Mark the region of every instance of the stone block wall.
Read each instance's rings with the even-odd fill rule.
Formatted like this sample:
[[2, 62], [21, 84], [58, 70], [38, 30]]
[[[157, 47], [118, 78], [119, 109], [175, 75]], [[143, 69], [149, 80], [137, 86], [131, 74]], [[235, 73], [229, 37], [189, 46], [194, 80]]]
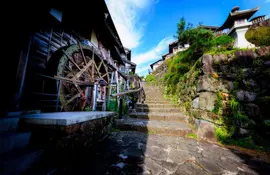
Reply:
[[[264, 134], [266, 136], [270, 136], [269, 122], [270, 118], [270, 47], [258, 48], [260, 49], [237, 51], [235, 53], [210, 55], [211, 54], [204, 55], [201, 60], [202, 64], [202, 73], [199, 77], [196, 89], [196, 96], [192, 99], [191, 112], [196, 119], [196, 123], [198, 131], [198, 137], [211, 141], [216, 141], [216, 138], [212, 137], [214, 130], [214, 126], [218, 124], [218, 118], [228, 115], [231, 111], [229, 102], [233, 96], [240, 104], [241, 110], [249, 119], [253, 125], [253, 129]], [[222, 96], [222, 111], [218, 114], [213, 113], [217, 101], [217, 92]], [[243, 133], [248, 132], [249, 126], [244, 126], [240, 125], [239, 131]], [[211, 137], [207, 137], [207, 135], [211, 135]]]

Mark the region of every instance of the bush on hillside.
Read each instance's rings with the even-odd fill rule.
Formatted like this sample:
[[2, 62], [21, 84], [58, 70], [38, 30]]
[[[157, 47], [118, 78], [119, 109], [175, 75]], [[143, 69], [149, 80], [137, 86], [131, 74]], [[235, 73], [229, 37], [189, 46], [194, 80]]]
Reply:
[[146, 82], [154, 82], [156, 80], [153, 74], [150, 74], [146, 76]]
[[259, 26], [261, 27], [253, 28], [249, 29], [246, 34], [245, 36], [248, 41], [256, 45], [257, 46], [269, 46], [270, 44], [270, 26]]
[[212, 46], [216, 47], [220, 47], [229, 46], [231, 47], [233, 43], [234, 39], [230, 36], [224, 34], [219, 36], [218, 36], [214, 38], [211, 42]]

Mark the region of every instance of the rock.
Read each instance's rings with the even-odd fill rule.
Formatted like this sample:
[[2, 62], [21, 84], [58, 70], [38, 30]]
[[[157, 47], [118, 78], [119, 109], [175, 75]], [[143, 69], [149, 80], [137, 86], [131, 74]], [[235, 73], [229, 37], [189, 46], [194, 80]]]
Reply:
[[259, 115], [260, 114], [260, 110], [258, 105], [251, 103], [247, 104], [245, 104], [244, 107], [245, 112], [248, 116], [253, 117], [255, 117]]
[[236, 62], [239, 64], [237, 65], [244, 66], [252, 65], [253, 63], [254, 58], [256, 58], [256, 54], [251, 50], [247, 50], [245, 51], [236, 51], [235, 54], [236, 58]]
[[223, 80], [225, 81], [223, 81], [224, 87], [227, 91], [232, 91], [234, 89], [234, 85], [232, 81]]
[[261, 56], [259, 57], [266, 55], [270, 53], [270, 47], [269, 46], [267, 47], [262, 47], [258, 49], [256, 49], [256, 54], [257, 52], [258, 56]]
[[205, 55], [204, 55], [202, 59], [203, 68], [202, 68], [204, 73], [207, 74], [211, 74], [213, 71], [213, 66], [212, 68], [213, 60], [213, 59], [211, 55], [209, 54]]
[[[227, 86], [229, 85], [224, 84], [220, 81], [214, 78], [210, 77], [207, 75], [202, 75], [204, 76], [200, 76], [199, 79], [197, 86], [197, 92], [201, 92], [206, 91], [211, 92], [215, 92], [219, 91], [219, 90], [223, 92], [227, 92], [231, 90], [231, 87]], [[228, 83], [227, 81], [224, 82]]]
[[214, 106], [216, 98], [216, 93], [208, 92], [201, 92], [199, 96], [199, 109], [211, 111], [214, 109]]
[[270, 66], [270, 61], [265, 61], [263, 64], [267, 66]]
[[240, 90], [236, 92], [236, 98], [238, 101], [247, 102], [251, 102], [255, 101], [256, 97], [256, 93], [242, 90]]
[[214, 113], [205, 111], [205, 110], [196, 109], [192, 109], [193, 118], [194, 117], [198, 119], [201, 119], [213, 122], [214, 124], [215, 122], [220, 116]]
[[245, 137], [249, 135], [250, 131], [246, 129], [241, 128], [240, 127], [237, 131], [236, 135], [239, 137]]
[[225, 54], [218, 54], [213, 56], [213, 60], [214, 64], [218, 64], [222, 62], [227, 62], [228, 60], [228, 56]]
[[192, 102], [192, 104], [193, 108], [198, 109], [199, 107], [199, 97], [195, 98]]
[[258, 91], [260, 90], [258, 85], [256, 81], [253, 79], [244, 79], [244, 81], [243, 79], [240, 87], [243, 89], [251, 91]]
[[198, 127], [197, 133], [198, 139], [204, 140], [212, 142], [217, 142], [217, 139], [215, 135], [215, 125], [212, 123], [202, 120], [200, 120], [199, 129]]
[[208, 174], [203, 168], [196, 164], [192, 162], [186, 161], [188, 162], [186, 162], [183, 164], [181, 164], [176, 172], [177, 175], [191, 175], [195, 174], [198, 175], [206, 175]]

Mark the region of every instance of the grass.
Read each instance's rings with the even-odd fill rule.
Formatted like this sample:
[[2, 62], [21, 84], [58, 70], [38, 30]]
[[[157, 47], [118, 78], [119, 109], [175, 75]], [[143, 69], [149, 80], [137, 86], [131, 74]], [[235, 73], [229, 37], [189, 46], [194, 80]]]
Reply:
[[194, 133], [191, 133], [187, 134], [187, 137], [190, 138], [197, 140], [198, 138], [196, 134]]

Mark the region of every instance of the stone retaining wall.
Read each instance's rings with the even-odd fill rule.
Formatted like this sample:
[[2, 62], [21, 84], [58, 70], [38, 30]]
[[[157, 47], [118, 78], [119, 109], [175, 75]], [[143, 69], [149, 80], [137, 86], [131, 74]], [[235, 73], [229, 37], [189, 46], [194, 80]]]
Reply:
[[[236, 51], [235, 54], [230, 54], [204, 55], [202, 58], [202, 70], [203, 74], [199, 77], [196, 90], [196, 95], [192, 100], [191, 113], [197, 118], [196, 122], [198, 131], [198, 137], [204, 139], [211, 141], [216, 141], [216, 138], [213, 136], [214, 132], [214, 127], [217, 123], [217, 119], [229, 113], [230, 109], [229, 100], [233, 95], [240, 104], [244, 114], [247, 115], [255, 128], [264, 131], [266, 135], [270, 135], [269, 127], [265, 124], [270, 118], [270, 47], [265, 47], [256, 50]], [[217, 92], [220, 92], [222, 97], [222, 112], [218, 115], [213, 113], [217, 97]], [[240, 133], [236, 133], [240, 136], [244, 133], [248, 133], [248, 126], [239, 129]]]
[[[83, 150], [91, 148], [94, 144], [107, 135], [111, 130], [115, 115], [114, 113], [106, 114], [107, 115], [99, 114], [92, 114], [89, 112], [88, 116], [94, 119], [80, 120], [86, 116], [78, 117], [77, 122], [73, 120], [72, 124], [52, 124], [44, 122], [42, 125], [38, 118], [28, 118], [27, 117], [20, 119], [19, 130], [23, 131], [32, 132], [32, 136], [31, 141], [32, 145], [44, 148], [68, 149], [76, 149], [78, 150], [83, 149]], [[68, 119], [67, 121], [61, 123], [69, 123]]]

